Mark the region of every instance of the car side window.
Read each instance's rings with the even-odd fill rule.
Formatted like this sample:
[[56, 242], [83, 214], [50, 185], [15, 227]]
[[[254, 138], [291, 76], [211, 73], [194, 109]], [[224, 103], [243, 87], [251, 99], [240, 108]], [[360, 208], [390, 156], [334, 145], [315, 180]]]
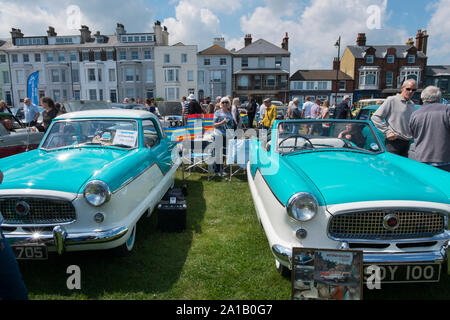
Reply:
[[143, 120], [142, 124], [143, 128], [144, 144], [145, 147], [150, 149], [155, 146], [159, 144], [160, 140], [160, 139], [157, 128], [152, 120]]

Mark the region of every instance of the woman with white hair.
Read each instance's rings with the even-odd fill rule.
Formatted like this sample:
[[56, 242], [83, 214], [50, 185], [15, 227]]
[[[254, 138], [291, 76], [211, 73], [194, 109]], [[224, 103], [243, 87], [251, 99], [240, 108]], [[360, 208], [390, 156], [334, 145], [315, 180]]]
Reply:
[[215, 176], [225, 176], [223, 169], [223, 157], [226, 153], [226, 136], [227, 130], [233, 129], [233, 118], [230, 111], [230, 102], [228, 98], [225, 97], [220, 100], [221, 109], [217, 110], [214, 114], [213, 123], [214, 131], [213, 135], [215, 144], [214, 152], [215, 150], [215, 159], [214, 168]]

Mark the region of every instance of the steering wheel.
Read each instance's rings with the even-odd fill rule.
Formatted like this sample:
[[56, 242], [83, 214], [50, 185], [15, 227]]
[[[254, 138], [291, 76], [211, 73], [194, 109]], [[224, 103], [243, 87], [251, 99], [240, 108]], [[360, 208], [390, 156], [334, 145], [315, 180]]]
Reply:
[[[281, 148], [290, 148], [294, 149], [298, 146], [297, 145], [298, 138], [301, 138], [308, 142], [312, 149], [316, 149], [315, 148], [313, 144], [308, 138], [304, 136], [299, 134], [295, 134], [285, 138], [279, 143], [278, 147]], [[295, 145], [293, 146], [282, 146], [283, 143], [290, 139], [295, 139]]]

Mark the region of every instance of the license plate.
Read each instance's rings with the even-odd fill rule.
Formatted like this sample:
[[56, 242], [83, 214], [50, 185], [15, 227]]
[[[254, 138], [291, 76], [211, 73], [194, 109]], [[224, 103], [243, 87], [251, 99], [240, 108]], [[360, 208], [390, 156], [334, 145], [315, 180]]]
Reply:
[[15, 256], [17, 260], [47, 260], [48, 258], [48, 250], [46, 246], [44, 245], [30, 245], [26, 246], [12, 246], [13, 251]]
[[[440, 278], [441, 264], [404, 264], [400, 265], [390, 264], [388, 265], [376, 265], [380, 267], [381, 283], [424, 282], [439, 282]], [[371, 276], [366, 274], [366, 270], [369, 265], [364, 265], [364, 281], [366, 282], [368, 277]]]

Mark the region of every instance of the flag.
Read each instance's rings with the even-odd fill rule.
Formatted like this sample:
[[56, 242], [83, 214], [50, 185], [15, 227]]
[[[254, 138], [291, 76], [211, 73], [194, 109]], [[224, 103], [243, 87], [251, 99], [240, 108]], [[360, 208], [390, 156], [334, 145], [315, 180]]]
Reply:
[[37, 71], [29, 75], [27, 82], [27, 96], [31, 101], [31, 103], [37, 106], [39, 103], [38, 85], [39, 81], [39, 71]]

